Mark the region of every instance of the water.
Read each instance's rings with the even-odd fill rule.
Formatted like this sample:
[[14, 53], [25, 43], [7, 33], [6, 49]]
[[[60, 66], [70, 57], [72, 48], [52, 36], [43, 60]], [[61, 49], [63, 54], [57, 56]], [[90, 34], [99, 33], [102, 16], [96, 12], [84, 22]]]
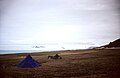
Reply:
[[82, 49], [86, 49], [90, 47], [92, 45], [70, 45], [66, 44], [68, 45], [65, 44], [63, 45], [0, 45], [0, 54], [6, 54], [21, 53], [26, 53], [41, 52], [55, 51], [64, 50], [71, 50]]
[[49, 52], [51, 50], [47, 51], [49, 50], [45, 51], [41, 50], [0, 50], [0, 54], [8, 54], [21, 53], [28, 53], [41, 52]]

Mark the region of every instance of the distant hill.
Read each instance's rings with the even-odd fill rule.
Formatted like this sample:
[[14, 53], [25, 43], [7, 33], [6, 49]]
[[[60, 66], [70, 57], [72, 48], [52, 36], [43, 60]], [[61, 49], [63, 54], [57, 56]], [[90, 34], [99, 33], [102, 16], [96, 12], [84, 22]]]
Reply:
[[108, 45], [100, 46], [103, 47], [109, 47], [107, 48], [114, 47], [120, 47], [120, 39], [118, 39], [114, 41], [109, 43]]

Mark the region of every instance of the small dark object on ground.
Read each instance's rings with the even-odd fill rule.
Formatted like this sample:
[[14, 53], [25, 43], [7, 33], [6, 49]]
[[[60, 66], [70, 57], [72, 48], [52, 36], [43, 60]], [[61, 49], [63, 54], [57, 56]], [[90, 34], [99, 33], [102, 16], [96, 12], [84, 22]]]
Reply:
[[52, 59], [62, 59], [62, 57], [57, 54], [54, 56], [48, 56], [48, 60], [49, 58]]

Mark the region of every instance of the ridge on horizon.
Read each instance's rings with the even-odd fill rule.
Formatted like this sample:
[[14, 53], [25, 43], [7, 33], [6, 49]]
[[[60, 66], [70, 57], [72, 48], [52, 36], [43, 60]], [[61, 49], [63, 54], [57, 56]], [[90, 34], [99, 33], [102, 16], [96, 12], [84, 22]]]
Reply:
[[120, 47], [120, 38], [118, 39], [117, 39], [113, 41], [106, 45], [100, 46], [103, 47], [109, 47], [107, 48], [116, 47]]

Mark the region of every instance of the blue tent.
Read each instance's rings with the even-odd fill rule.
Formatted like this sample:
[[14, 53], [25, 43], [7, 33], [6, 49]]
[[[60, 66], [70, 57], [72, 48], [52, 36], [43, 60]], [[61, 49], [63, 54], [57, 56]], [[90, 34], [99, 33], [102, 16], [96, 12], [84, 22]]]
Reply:
[[25, 59], [20, 62], [17, 66], [17, 67], [26, 68], [32, 68], [37, 67], [42, 65], [36, 61], [29, 55], [27, 55]]

